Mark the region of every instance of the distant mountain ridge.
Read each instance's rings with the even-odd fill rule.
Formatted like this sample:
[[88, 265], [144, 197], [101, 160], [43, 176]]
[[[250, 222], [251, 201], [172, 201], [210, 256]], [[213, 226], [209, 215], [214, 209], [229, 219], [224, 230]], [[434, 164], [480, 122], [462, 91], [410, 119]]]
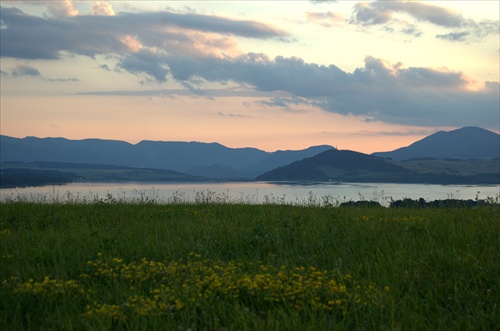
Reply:
[[396, 177], [410, 174], [410, 171], [399, 165], [392, 164], [384, 159], [349, 150], [329, 150], [308, 158], [294, 162], [286, 166], [271, 170], [257, 177], [256, 180], [271, 181], [328, 181], [343, 182], [341, 181], [354, 182], [393, 181]]
[[441, 159], [450, 158], [467, 158], [490, 159], [500, 157], [500, 135], [484, 129], [476, 127], [466, 127], [446, 132], [442, 131], [437, 132], [418, 141], [406, 147], [404, 147], [388, 152], [380, 152], [374, 153], [371, 155], [385, 158], [391, 158], [395, 160], [399, 160], [432, 157]]
[[162, 182], [199, 182], [210, 181], [209, 178], [194, 176], [172, 170], [143, 168], [120, 166], [108, 165], [38, 161], [34, 162], [16, 162], [9, 161], [0, 163], [0, 188], [9, 187], [18, 187], [61, 184], [76, 182], [151, 182], [155, 183]]
[[256, 180], [265, 181], [285, 181], [296, 182], [300, 181], [323, 182], [327, 181], [338, 182], [389, 183], [465, 184], [500, 184], [500, 170], [498, 160], [480, 161], [476, 160], [452, 161], [427, 161], [423, 162], [417, 161], [412, 162], [391, 160], [348, 150], [337, 150], [333, 149], [321, 153], [309, 158], [294, 162], [288, 165], [271, 170], [257, 177]]
[[[290, 150], [267, 152], [254, 148], [229, 148], [218, 143], [162, 141], [142, 141], [134, 145], [124, 141], [95, 139], [73, 140], [62, 138], [39, 138], [35, 137], [17, 138], [0, 135], [0, 162], [58, 162], [107, 165], [140, 168], [172, 170], [192, 177], [182, 177], [191, 180], [198, 178], [205, 178], [209, 180], [224, 180], [311, 181], [379, 182], [424, 183], [488, 183], [493, 184], [500, 183], [500, 135], [490, 131], [475, 127], [467, 127], [447, 132], [437, 132], [410, 145], [390, 152], [381, 152], [368, 155], [354, 151], [338, 150], [328, 145], [315, 146], [300, 150]], [[141, 177], [153, 176], [151, 170]]]
[[312, 156], [320, 152], [334, 148], [327, 145], [317, 146], [297, 151], [279, 151], [270, 153], [254, 148], [229, 148], [218, 143], [148, 141], [142, 141], [134, 145], [124, 141], [95, 139], [71, 140], [64, 138], [40, 138], [34, 137], [16, 138], [0, 135], [0, 162], [10, 161], [31, 162], [39, 161], [50, 162], [66, 162], [90, 164], [105, 164], [121, 166], [172, 170], [198, 176], [213, 177], [223, 179], [252, 179], [261, 173], [303, 158]]
[[475, 127], [467, 127], [447, 132], [438, 132], [410, 145], [391, 152], [374, 153], [370, 155], [346, 150], [329, 150], [316, 155], [264, 173], [256, 178], [257, 180], [272, 181], [317, 181], [419, 183], [452, 184], [500, 184], [500, 162], [498, 158], [500, 153], [500, 135], [490, 131]]

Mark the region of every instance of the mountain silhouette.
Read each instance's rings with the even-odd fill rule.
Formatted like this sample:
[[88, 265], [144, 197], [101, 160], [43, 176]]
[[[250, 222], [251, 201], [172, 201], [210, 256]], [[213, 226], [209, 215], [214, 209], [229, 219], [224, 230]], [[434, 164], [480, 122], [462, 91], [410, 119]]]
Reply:
[[333, 147], [326, 145], [322, 145], [320, 146], [313, 146], [303, 150], [288, 150], [284, 151], [280, 150], [269, 154], [264, 158], [242, 169], [237, 169], [219, 164], [215, 164], [207, 167], [194, 167], [185, 172], [192, 175], [211, 177], [214, 178], [253, 178], [265, 172], [281, 166], [286, 165], [298, 160], [313, 156], [327, 150], [333, 149]]
[[440, 161], [436, 160], [414, 161], [397, 161], [378, 157], [348, 150], [338, 150], [332, 149], [309, 158], [294, 162], [288, 165], [271, 170], [257, 177], [256, 180], [263, 181], [284, 181], [297, 182], [304, 181], [321, 182], [330, 181], [334, 182], [383, 183], [417, 183], [450, 184], [500, 184], [500, 170], [498, 166], [498, 160], [470, 160], [460, 161], [446, 160]]
[[251, 179], [263, 172], [318, 153], [334, 147], [326, 145], [313, 147], [304, 150], [268, 152], [254, 148], [229, 148], [218, 143], [184, 142], [142, 141], [134, 145], [123, 141], [95, 139], [72, 140], [64, 138], [39, 138], [35, 137], [17, 138], [1, 135], [0, 140], [0, 162], [12, 161], [27, 162], [64, 162], [88, 164], [103, 164], [143, 168], [164, 169], [172, 170], [199, 176], [226, 179]]
[[394, 178], [400, 175], [410, 175], [411, 171], [381, 158], [349, 150], [339, 150], [333, 149], [321, 153], [315, 156], [294, 162], [286, 166], [271, 170], [257, 177], [256, 180], [269, 181], [351, 181], [355, 182], [362, 181], [367, 181], [371, 182], [374, 180], [386, 181]]
[[[302, 150], [288, 150], [268, 152], [255, 148], [230, 148], [217, 143], [162, 141], [142, 141], [136, 144], [114, 140], [93, 139], [73, 140], [62, 138], [39, 138], [35, 137], [17, 138], [0, 135], [0, 161], [4, 164], [8, 162], [55, 162], [120, 166], [140, 168], [173, 170], [193, 177], [225, 180], [310, 181], [380, 182], [421, 183], [498, 183], [500, 175], [500, 135], [490, 131], [475, 127], [466, 127], [448, 132], [440, 131], [405, 147], [389, 152], [380, 152], [369, 155], [349, 150], [338, 150], [328, 145], [313, 146]], [[154, 178], [155, 174], [149, 171], [140, 178]]]
[[500, 135], [484, 129], [476, 127], [465, 127], [459, 129], [446, 132], [442, 131], [437, 132], [414, 143], [406, 147], [403, 147], [390, 152], [381, 152], [373, 153], [372, 155], [385, 158], [390, 158], [397, 160], [432, 157], [441, 159], [448, 158], [469, 158], [488, 159], [500, 157]]

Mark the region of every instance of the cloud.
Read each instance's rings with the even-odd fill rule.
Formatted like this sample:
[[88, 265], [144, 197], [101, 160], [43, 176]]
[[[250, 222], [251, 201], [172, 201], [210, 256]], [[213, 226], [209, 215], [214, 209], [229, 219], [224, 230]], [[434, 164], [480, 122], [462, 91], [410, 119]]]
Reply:
[[77, 78], [48, 78], [47, 81], [54, 82], [77, 82], [80, 80]]
[[183, 86], [194, 94], [198, 96], [205, 96], [209, 98], [210, 99], [214, 99], [206, 93], [206, 91], [199, 87], [203, 84], [204, 81], [200, 79], [192, 78], [191, 79], [180, 82]]
[[[140, 76], [141, 85], [161, 84], [169, 80], [175, 80], [186, 88], [183, 95], [200, 95], [212, 97], [223, 95], [247, 96], [251, 93], [268, 94], [261, 104], [286, 110], [301, 105], [305, 105], [348, 116], [362, 116], [371, 121], [430, 126], [457, 126], [474, 125], [488, 127], [499, 124], [499, 82], [490, 82], [481, 87], [460, 72], [443, 69], [416, 67], [405, 67], [400, 63], [391, 63], [369, 56], [365, 58], [364, 65], [348, 73], [333, 65], [321, 65], [305, 62], [302, 58], [277, 56], [273, 58], [263, 53], [245, 53], [239, 49], [235, 37], [264, 39], [289, 37], [286, 32], [255, 21], [235, 20], [214, 16], [165, 12], [120, 13], [114, 16], [87, 15], [59, 18], [45, 18], [28, 15], [17, 9], [2, 7], [2, 21], [6, 28], [2, 30], [0, 55], [26, 59], [59, 59], [62, 52], [90, 56], [109, 55], [118, 60], [113, 70]], [[394, 12], [406, 11], [418, 19], [452, 28], [471, 27], [470, 22], [453, 13], [441, 12], [445, 17], [435, 17], [428, 9], [436, 6], [414, 3], [377, 2], [362, 5], [355, 14], [359, 24], [383, 24], [392, 20]], [[226, 91], [219, 93], [202, 89], [203, 85], [210, 82], [233, 83], [248, 87], [245, 91]], [[19, 75], [36, 74], [35, 71], [17, 69]], [[418, 33], [417, 27], [409, 23], [406, 27], [414, 34]], [[477, 28], [482, 31], [487, 24], [478, 24]], [[106, 71], [110, 66], [100, 65]], [[125, 90], [122, 95], [131, 95]]]
[[116, 14], [115, 13], [112, 7], [109, 3], [101, 1], [92, 1], [91, 4], [91, 15], [109, 16], [113, 16]]
[[[46, 81], [53, 82], [76, 82], [80, 80], [77, 78], [46, 78], [42, 75], [38, 69], [27, 65], [19, 65], [12, 69], [12, 70], [10, 74], [14, 77], [21, 77], [25, 76], [32, 77], [39, 77]], [[3, 71], [2, 70], [2, 75], [7, 75], [10, 73]]]
[[[105, 91], [93, 91], [79, 92], [78, 95], [113, 96], [141, 96], [150, 97], [155, 96], [159, 97], [172, 96], [197, 96], [190, 89], [158, 89], [146, 90], [140, 89], [142, 90], [127, 90]], [[273, 97], [277, 93], [269, 93], [257, 91], [249, 89], [242, 90], [239, 88], [230, 87], [232, 88], [218, 89], [203, 89], [203, 96], [220, 97]]]
[[292, 106], [306, 105], [310, 105], [311, 103], [307, 99], [299, 97], [293, 96], [291, 97], [274, 97], [270, 98], [267, 100], [261, 100], [257, 102], [259, 104], [264, 106], [275, 107], [279, 107], [285, 110], [289, 111], [293, 111], [297, 110]]
[[24, 76], [28, 76], [33, 77], [41, 76], [41, 74], [37, 68], [36, 70], [36, 68], [24, 65], [21, 65], [12, 70], [11, 74], [16, 77]]
[[49, 19], [28, 15], [16, 8], [2, 8], [2, 19], [6, 28], [2, 30], [2, 37], [0, 41], [0, 56], [5, 57], [10, 57], [28, 59], [59, 59], [61, 51], [91, 56], [96, 54], [109, 52], [111, 53], [123, 51], [127, 48], [117, 39], [110, 37], [111, 32], [107, 31], [108, 27], [90, 22], [82, 25], [77, 21], [83, 17], [78, 16], [64, 19]]
[[130, 54], [119, 63], [117, 67], [125, 70], [131, 73], [137, 74], [141, 73], [145, 73], [151, 76], [158, 82], [164, 82], [168, 79], [166, 77], [169, 72], [169, 70], [162, 64], [163, 60], [163, 55], [147, 50], [142, 50], [135, 53]]
[[327, 4], [337, 2], [337, 0], [310, 0], [311, 3], [316, 5], [319, 4]]
[[[362, 130], [352, 133], [352, 135], [373, 136], [393, 136], [397, 137], [416, 136], [427, 136], [436, 132], [434, 128], [428, 128], [424, 129], [411, 129], [403, 131], [376, 131]], [[342, 132], [332, 131], [328, 131], [324, 130], [326, 131], [321, 131], [322, 134], [335, 135], [346, 135]]]
[[273, 59], [262, 53], [249, 53], [234, 57], [219, 58], [208, 55], [195, 57], [174, 55], [165, 55], [148, 62], [148, 68], [155, 77], [154, 68], [161, 67], [161, 80], [167, 69], [174, 80], [187, 84], [194, 79], [223, 83], [232, 82], [250, 86], [260, 92], [286, 92], [288, 97], [272, 97], [259, 103], [271, 107], [280, 107], [286, 110], [300, 104], [308, 104], [330, 112], [346, 115], [365, 116], [368, 120], [402, 124], [433, 126], [459, 126], [474, 125], [489, 127], [499, 122], [498, 82], [487, 83], [481, 89], [473, 88], [477, 83], [471, 80], [462, 73], [448, 70], [418, 67], [405, 67], [400, 63], [393, 64], [373, 57], [366, 57], [364, 65], [349, 73], [333, 65], [326, 66], [306, 62], [299, 58], [278, 56]]
[[369, 3], [365, 2], [357, 3], [354, 7], [354, 19], [356, 23], [367, 25], [373, 25], [387, 23], [393, 19], [394, 13], [399, 12], [408, 14], [421, 21], [425, 21], [437, 25], [456, 28], [464, 25], [465, 19], [460, 15], [445, 8], [434, 5], [431, 5], [418, 2], [400, 1], [379, 1]]
[[306, 12], [306, 17], [308, 22], [316, 23], [328, 28], [334, 26], [338, 26], [342, 24], [346, 21], [345, 17], [343, 15], [328, 11], [329, 12]]
[[[364, 67], [358, 68], [351, 73], [345, 72], [333, 65], [325, 66], [305, 62], [298, 58], [277, 57], [272, 59], [263, 54], [250, 53], [235, 58], [217, 59], [212, 57], [200, 58], [164, 57], [165, 63], [170, 69], [174, 79], [183, 80], [200, 77], [208, 81], [226, 82], [231, 81], [243, 84], [249, 84], [259, 91], [281, 91], [326, 111], [347, 115], [365, 116], [371, 120], [393, 123], [434, 126], [463, 126], [472, 124], [488, 127], [498, 122], [498, 83], [489, 83], [478, 90], [471, 89], [475, 83], [461, 73], [447, 70], [417, 67], [404, 68], [401, 63], [393, 64], [371, 57], [366, 57]], [[269, 106], [287, 107], [292, 99], [274, 98], [261, 103]]]
[[111, 71], [110, 67], [106, 64], [103, 64], [99, 65], [99, 67], [100, 68], [106, 71]]
[[452, 33], [436, 35], [437, 38], [451, 41], [465, 41], [468, 39], [466, 38], [470, 36], [470, 33], [466, 31], [461, 31], [463, 32], [452, 32]]
[[222, 117], [245, 118], [252, 118], [252, 116], [240, 114], [229, 113], [225, 113], [223, 112], [219, 111], [215, 114]]
[[189, 13], [183, 14], [168, 12], [123, 13], [113, 16], [80, 15], [61, 18], [57, 17], [45, 18], [29, 15], [16, 8], [2, 8], [2, 34], [0, 49], [1, 56], [29, 59], [59, 59], [62, 51], [93, 57], [98, 54], [125, 54], [147, 48], [152, 52], [189, 52], [193, 54], [206, 51], [233, 54], [235, 45], [232, 36], [261, 39], [278, 38], [287, 38], [288, 34], [284, 31], [259, 22], [246, 20], [237, 20], [221, 17]]
[[[492, 21], [486, 20], [479, 22], [465, 18], [460, 14], [445, 8], [436, 5], [410, 1], [379, 1], [375, 2], [365, 2], [357, 3], [354, 7], [354, 12], [350, 21], [351, 23], [365, 26], [382, 25], [394, 23], [410, 24], [396, 17], [397, 13], [408, 14], [419, 22], [426, 22], [443, 28], [452, 29], [456, 29], [453, 32], [436, 36], [437, 38], [455, 41], [469, 42], [474, 41], [478, 41], [491, 34], [498, 34], [498, 21]], [[410, 29], [402, 29], [401, 32], [414, 35], [415, 28]]]
[[50, 1], [46, 3], [46, 7], [48, 11], [51, 16], [59, 18], [62, 17], [75, 16], [79, 14], [79, 12], [74, 6], [74, 4], [72, 0], [61, 0], [57, 1]]

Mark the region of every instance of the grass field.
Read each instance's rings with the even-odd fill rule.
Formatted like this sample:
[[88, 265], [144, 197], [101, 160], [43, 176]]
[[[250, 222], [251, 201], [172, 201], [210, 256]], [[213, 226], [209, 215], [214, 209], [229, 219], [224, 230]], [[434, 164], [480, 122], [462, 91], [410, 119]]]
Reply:
[[259, 205], [218, 203], [178, 204], [115, 203], [63, 204], [9, 202], [0, 204], [0, 330], [361, 330], [500, 330], [500, 324], [500, 208], [493, 206], [459, 209], [348, 208], [270, 204]]

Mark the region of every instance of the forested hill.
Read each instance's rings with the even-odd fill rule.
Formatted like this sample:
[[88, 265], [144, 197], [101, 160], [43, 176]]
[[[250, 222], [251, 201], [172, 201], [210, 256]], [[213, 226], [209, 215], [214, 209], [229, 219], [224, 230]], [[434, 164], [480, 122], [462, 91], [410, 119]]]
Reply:
[[453, 161], [428, 160], [422, 161], [403, 162], [379, 158], [374, 156], [347, 150], [329, 150], [312, 157], [299, 161], [294, 162], [289, 165], [275, 169], [258, 176], [255, 180], [270, 181], [324, 181], [347, 182], [374, 182], [397, 183], [423, 183], [446, 184], [500, 184], [500, 172], [497, 168], [498, 160], [480, 161], [475, 160]]
[[313, 157], [294, 162], [290, 165], [278, 168], [268, 172], [256, 178], [258, 180], [287, 181], [301, 180], [324, 181], [357, 181], [373, 179], [392, 178], [397, 174], [402, 176], [410, 173], [407, 169], [380, 158], [353, 151], [343, 150], [330, 150], [319, 154]]
[[465, 127], [456, 130], [448, 131], [439, 131], [416, 142], [406, 147], [403, 147], [390, 152], [380, 152], [374, 153], [371, 155], [398, 160], [421, 158], [427, 158], [431, 157], [440, 159], [453, 158], [468, 159], [466, 158], [485, 159], [500, 158], [500, 135], [488, 130], [476, 127]]
[[211, 179], [204, 177], [190, 175], [171, 170], [144, 168], [136, 168], [120, 166], [93, 164], [61, 163], [62, 162], [2, 162], [0, 165], [0, 188], [48, 185], [54, 185], [75, 182], [157, 182], [193, 182], [208, 181]]

